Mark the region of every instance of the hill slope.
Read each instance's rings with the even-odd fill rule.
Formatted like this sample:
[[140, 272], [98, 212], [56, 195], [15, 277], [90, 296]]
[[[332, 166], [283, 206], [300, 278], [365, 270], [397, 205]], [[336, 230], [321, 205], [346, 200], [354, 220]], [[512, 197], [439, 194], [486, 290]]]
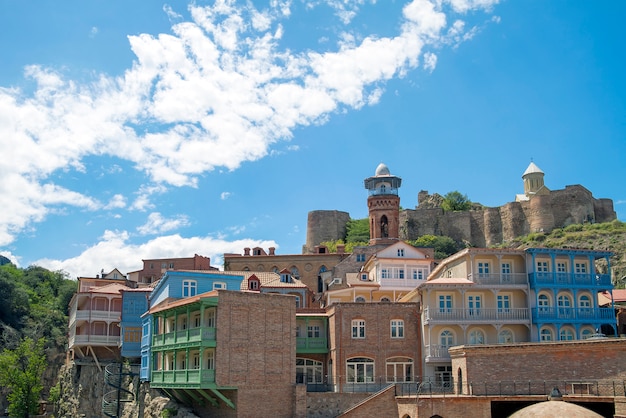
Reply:
[[540, 233], [532, 233], [526, 236], [520, 237], [511, 242], [503, 243], [503, 247], [525, 248], [534, 247], [563, 248], [603, 250], [610, 251], [614, 254], [610, 259], [613, 276], [613, 281], [616, 288], [626, 288], [626, 223], [616, 220], [611, 222], [594, 224], [575, 224], [553, 230], [550, 234]]

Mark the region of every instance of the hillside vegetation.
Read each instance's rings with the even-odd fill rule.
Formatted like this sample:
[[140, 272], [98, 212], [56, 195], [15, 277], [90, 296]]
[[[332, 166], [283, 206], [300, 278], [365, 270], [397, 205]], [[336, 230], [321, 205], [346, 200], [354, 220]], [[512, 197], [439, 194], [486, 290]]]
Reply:
[[503, 247], [525, 248], [536, 247], [557, 248], [588, 249], [609, 251], [614, 254], [610, 259], [615, 288], [624, 288], [626, 284], [626, 223], [616, 220], [611, 222], [592, 224], [573, 224], [563, 228], [554, 229], [551, 233], [532, 233], [526, 236], [519, 237], [510, 242], [504, 243]]

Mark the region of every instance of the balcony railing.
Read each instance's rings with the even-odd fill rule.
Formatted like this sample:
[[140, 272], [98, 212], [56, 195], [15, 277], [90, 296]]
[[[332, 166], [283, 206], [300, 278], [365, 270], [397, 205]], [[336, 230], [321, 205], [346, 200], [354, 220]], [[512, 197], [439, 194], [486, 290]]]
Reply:
[[568, 285], [585, 286], [605, 288], [611, 286], [611, 278], [609, 274], [582, 274], [572, 273], [550, 272], [534, 272], [529, 274], [529, 277], [531, 284]]
[[540, 307], [536, 308], [532, 308], [533, 322], [549, 322], [559, 320], [569, 322], [575, 321], [580, 322], [592, 322], [600, 320], [605, 321], [616, 321], [615, 311], [610, 308], [576, 308], [554, 307]]
[[121, 340], [121, 336], [114, 336], [92, 335], [74, 335], [69, 338], [69, 346], [79, 345], [83, 345], [118, 346]]
[[69, 323], [73, 323], [78, 320], [87, 321], [121, 321], [121, 312], [117, 311], [111, 311], [89, 310], [73, 310], [70, 315]]
[[467, 279], [479, 285], [491, 285], [489, 286], [500, 285], [504, 286], [511, 285], [527, 285], [527, 275], [524, 273], [510, 273], [494, 274], [477, 273], [473, 274], [469, 274]]
[[296, 348], [297, 352], [303, 353], [308, 352], [327, 352], [328, 348], [327, 339], [322, 337], [318, 338], [298, 337], [296, 339]]
[[169, 385], [183, 386], [196, 385], [200, 386], [205, 383], [211, 383], [215, 382], [215, 369], [184, 369], [182, 370], [152, 370], [151, 374], [150, 383], [152, 387], [161, 387]]
[[506, 322], [529, 322], [529, 308], [501, 308], [482, 309], [458, 308], [443, 309], [426, 307], [424, 310], [424, 319], [426, 323], [435, 321], [442, 322], [456, 322], [460, 321], [475, 322], [491, 322], [495, 321]]
[[450, 356], [448, 350], [449, 346], [437, 345], [426, 345], [424, 354], [426, 362], [445, 361], [450, 361]]
[[167, 345], [188, 343], [206, 341], [208, 340], [213, 341], [215, 340], [216, 330], [214, 327], [199, 327], [197, 328], [191, 328], [184, 330], [175, 331], [162, 334], [157, 334], [153, 336], [152, 348], [162, 347]]

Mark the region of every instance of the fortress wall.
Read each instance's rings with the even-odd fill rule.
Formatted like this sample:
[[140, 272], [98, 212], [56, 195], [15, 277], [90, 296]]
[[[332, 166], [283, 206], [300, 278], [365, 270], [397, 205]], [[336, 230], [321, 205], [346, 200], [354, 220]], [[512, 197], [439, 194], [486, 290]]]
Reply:
[[313, 253], [315, 246], [324, 241], [332, 241], [345, 238], [346, 232], [346, 223], [350, 220], [350, 216], [348, 212], [333, 210], [316, 210], [308, 213], [306, 247], [303, 249], [303, 253]]
[[439, 208], [433, 209], [421, 209], [415, 210], [407, 209], [400, 211], [400, 238], [408, 240], [417, 238], [422, 235], [442, 235], [439, 226], [440, 218], [443, 214], [443, 210]]
[[490, 208], [485, 208], [483, 217], [484, 219], [484, 229], [483, 227], [485, 246], [490, 246], [501, 243], [503, 240], [503, 229], [501, 213], [499, 208]]
[[529, 208], [528, 218], [530, 226], [530, 232], [550, 232], [554, 227], [555, 223], [551, 203], [551, 195], [536, 195], [531, 198]]
[[528, 206], [528, 202], [509, 202], [501, 207], [500, 212], [502, 228], [502, 238], [505, 242], [511, 240], [519, 236], [529, 234], [529, 225], [526, 216], [526, 211], [524, 210], [524, 206]]
[[603, 198], [601, 199], [595, 199], [594, 203], [595, 221], [600, 223], [603, 222], [608, 222], [617, 219], [617, 215], [615, 211], [614, 212], [613, 201], [610, 199]]
[[594, 199], [590, 191], [579, 185], [566, 186], [566, 189], [552, 191], [550, 195], [551, 199], [551, 208], [554, 218], [554, 224], [561, 227], [573, 224], [595, 221]]
[[471, 240], [472, 236], [471, 218], [470, 211], [462, 211], [458, 212], [449, 212], [445, 213], [441, 220], [441, 235], [446, 235], [452, 238], [456, 241], [460, 242], [464, 240]]
[[471, 236], [469, 241], [475, 246], [480, 247], [484, 247], [486, 244], [486, 228], [484, 212], [483, 210], [475, 211], [477, 210], [471, 210], [468, 212], [470, 219]]

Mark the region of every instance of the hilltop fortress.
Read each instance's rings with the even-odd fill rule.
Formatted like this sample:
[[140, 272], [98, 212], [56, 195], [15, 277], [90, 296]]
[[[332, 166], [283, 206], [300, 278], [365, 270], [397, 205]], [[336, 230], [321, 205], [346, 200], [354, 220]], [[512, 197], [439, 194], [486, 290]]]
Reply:
[[[396, 225], [401, 240], [412, 240], [426, 234], [448, 236], [459, 242], [465, 242], [474, 247], [487, 247], [496, 245], [533, 232], [547, 232], [573, 224], [589, 222], [607, 222], [617, 219], [612, 200], [607, 198], [596, 199], [589, 190], [580, 185], [569, 185], [559, 190], [549, 190], [544, 183], [544, 172], [532, 161], [522, 176], [524, 189], [524, 193], [516, 195], [515, 201], [496, 207], [486, 207], [479, 204], [473, 204], [472, 209], [467, 211], [445, 212], [441, 207], [443, 197], [437, 194], [429, 195], [426, 190], [418, 193], [418, 205], [413, 209], [400, 210]], [[314, 253], [321, 242], [344, 239], [346, 231], [346, 224], [350, 219], [349, 213], [335, 210], [320, 210], [309, 212], [308, 217], [306, 242], [302, 253]], [[368, 190], [373, 178], [391, 178], [400, 186], [400, 178], [391, 175], [386, 165], [380, 163], [374, 176], [365, 180], [365, 186]]]

